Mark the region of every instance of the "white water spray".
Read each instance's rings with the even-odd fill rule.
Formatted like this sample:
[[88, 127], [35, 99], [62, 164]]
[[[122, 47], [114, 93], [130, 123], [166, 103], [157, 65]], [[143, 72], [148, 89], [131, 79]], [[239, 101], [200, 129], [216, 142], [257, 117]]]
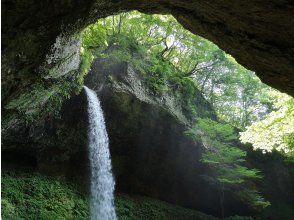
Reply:
[[88, 88], [84, 87], [87, 95], [88, 103], [89, 127], [88, 131], [89, 147], [89, 152], [91, 171], [91, 200], [90, 204], [91, 220], [117, 220], [116, 216], [114, 204], [114, 188], [115, 184], [111, 169], [111, 163], [109, 149], [109, 143], [102, 109], [96, 93]]

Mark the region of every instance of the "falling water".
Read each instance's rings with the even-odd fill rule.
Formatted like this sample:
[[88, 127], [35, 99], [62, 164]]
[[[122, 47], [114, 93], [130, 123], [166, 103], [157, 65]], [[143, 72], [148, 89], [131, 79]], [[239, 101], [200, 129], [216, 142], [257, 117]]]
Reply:
[[89, 152], [91, 172], [91, 200], [90, 204], [91, 220], [116, 220], [116, 215], [114, 205], [114, 188], [115, 182], [111, 170], [111, 162], [110, 158], [108, 137], [106, 129], [102, 110], [97, 96], [95, 92], [86, 87], [84, 87], [87, 95], [88, 101], [89, 128], [88, 132], [89, 146]]

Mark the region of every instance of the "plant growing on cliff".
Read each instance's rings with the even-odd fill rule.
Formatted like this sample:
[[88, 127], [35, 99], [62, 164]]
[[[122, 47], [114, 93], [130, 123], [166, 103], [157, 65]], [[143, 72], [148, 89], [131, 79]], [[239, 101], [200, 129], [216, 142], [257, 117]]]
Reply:
[[209, 166], [212, 172], [205, 176], [205, 179], [210, 183], [217, 186], [219, 190], [220, 205], [222, 216], [224, 216], [225, 212], [224, 208], [225, 194], [226, 190], [231, 192], [244, 202], [257, 209], [265, 207], [270, 204], [267, 200], [266, 202], [255, 188], [252, 180], [262, 178], [259, 171], [256, 169], [250, 169], [244, 165], [246, 158], [246, 152], [242, 150], [234, 145], [238, 139], [233, 127], [227, 124], [223, 124], [209, 119], [199, 119], [196, 126], [192, 129], [185, 133], [193, 139], [201, 139], [205, 148], [202, 157], [202, 162]]

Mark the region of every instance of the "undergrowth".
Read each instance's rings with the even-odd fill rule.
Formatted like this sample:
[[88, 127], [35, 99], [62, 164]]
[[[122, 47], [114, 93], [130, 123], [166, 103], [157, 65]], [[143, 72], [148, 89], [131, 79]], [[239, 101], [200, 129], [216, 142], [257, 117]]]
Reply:
[[[23, 219], [53, 220], [66, 219], [89, 219], [89, 198], [77, 186], [52, 177], [48, 177], [35, 173], [20, 173], [4, 172], [2, 175], [2, 199], [1, 203], [2, 213], [2, 220]], [[195, 219], [200, 220], [217, 220], [217, 218], [210, 216], [194, 210], [187, 209], [158, 200], [146, 197], [132, 195], [118, 194], [115, 202], [118, 219], [123, 220], [170, 220], [172, 219], [191, 220]]]

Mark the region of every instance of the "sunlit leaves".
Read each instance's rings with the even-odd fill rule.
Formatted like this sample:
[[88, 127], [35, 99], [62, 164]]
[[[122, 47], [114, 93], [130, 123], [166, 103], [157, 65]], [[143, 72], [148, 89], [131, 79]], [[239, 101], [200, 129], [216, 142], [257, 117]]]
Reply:
[[97, 22], [97, 23], [90, 25], [85, 29], [83, 30], [82, 35], [82, 39], [83, 39], [82, 43], [83, 47], [90, 48], [100, 47], [101, 45], [106, 44], [106, 31], [101, 22]]
[[261, 149], [265, 152], [270, 152], [275, 149], [283, 152], [289, 155], [293, 155], [293, 148], [294, 121], [294, 99], [284, 94], [282, 97], [279, 92], [277, 95], [281, 98], [279, 102], [275, 103], [275, 107], [279, 107], [277, 110], [272, 112], [265, 117], [262, 121], [256, 122], [249, 126], [245, 132], [241, 132], [241, 141], [245, 143], [249, 143], [253, 144], [254, 149]]

